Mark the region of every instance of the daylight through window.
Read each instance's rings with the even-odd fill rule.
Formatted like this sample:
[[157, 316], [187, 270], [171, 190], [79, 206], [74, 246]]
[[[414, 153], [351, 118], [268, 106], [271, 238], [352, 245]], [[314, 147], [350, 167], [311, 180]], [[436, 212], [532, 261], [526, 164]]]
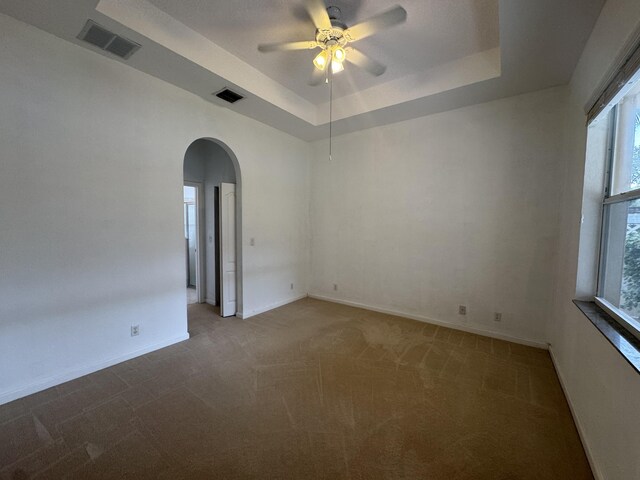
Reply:
[[608, 152], [609, 165], [603, 207], [603, 229], [600, 274], [596, 301], [612, 314], [637, 336], [640, 336], [640, 81], [633, 88], [621, 98], [609, 115], [610, 142]]

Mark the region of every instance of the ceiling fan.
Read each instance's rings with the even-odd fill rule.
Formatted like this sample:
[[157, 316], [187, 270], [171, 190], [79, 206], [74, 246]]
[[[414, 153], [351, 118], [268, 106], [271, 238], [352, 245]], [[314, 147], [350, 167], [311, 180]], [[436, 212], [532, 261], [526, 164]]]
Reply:
[[407, 13], [403, 7], [397, 6], [350, 27], [342, 23], [340, 8], [333, 6], [325, 7], [324, 0], [305, 0], [305, 7], [316, 28], [314, 40], [262, 44], [258, 46], [258, 51], [263, 52], [301, 50], [320, 48], [320, 51], [313, 61], [315, 67], [309, 85], [317, 85], [327, 80], [328, 73], [332, 75], [344, 71], [344, 61], [350, 62], [375, 76], [383, 75], [387, 67], [351, 46], [351, 43], [370, 36], [384, 29], [397, 25], [406, 21]]

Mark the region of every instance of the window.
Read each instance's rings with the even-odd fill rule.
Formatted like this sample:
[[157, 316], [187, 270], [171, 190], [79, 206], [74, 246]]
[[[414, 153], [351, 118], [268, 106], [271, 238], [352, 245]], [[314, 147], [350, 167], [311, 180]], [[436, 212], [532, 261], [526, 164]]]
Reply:
[[600, 269], [596, 302], [640, 339], [640, 82], [636, 82], [635, 86], [622, 95], [608, 115], [609, 135], [607, 153], [609, 163], [603, 205], [603, 220]]

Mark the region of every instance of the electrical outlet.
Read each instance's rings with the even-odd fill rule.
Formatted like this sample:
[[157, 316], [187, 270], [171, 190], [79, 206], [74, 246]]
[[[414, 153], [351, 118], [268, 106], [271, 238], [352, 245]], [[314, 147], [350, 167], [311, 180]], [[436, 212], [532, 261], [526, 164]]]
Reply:
[[255, 246], [255, 238], [251, 238], [250, 241], [250, 246]]
[[462, 315], [466, 315], [467, 311], [467, 310], [466, 306], [462, 305], [459, 305], [459, 314]]
[[337, 284], [333, 284], [333, 290], [336, 291], [338, 290], [338, 288]]
[[293, 290], [294, 289], [294, 285], [292, 282], [290, 285], [290, 289]]
[[494, 314], [494, 321], [499, 322], [503, 321], [502, 320], [502, 313], [497, 312], [495, 313]]
[[139, 325], [132, 325], [131, 328], [131, 336], [135, 336], [139, 335]]

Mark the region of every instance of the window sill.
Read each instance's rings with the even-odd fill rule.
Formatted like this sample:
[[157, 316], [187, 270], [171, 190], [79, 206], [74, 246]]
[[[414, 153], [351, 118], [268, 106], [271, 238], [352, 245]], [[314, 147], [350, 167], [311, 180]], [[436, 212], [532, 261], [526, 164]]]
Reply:
[[581, 311], [605, 337], [638, 373], [640, 373], [640, 340], [638, 339], [615, 320], [606, 312], [593, 302], [585, 301], [573, 300], [573, 302]]

